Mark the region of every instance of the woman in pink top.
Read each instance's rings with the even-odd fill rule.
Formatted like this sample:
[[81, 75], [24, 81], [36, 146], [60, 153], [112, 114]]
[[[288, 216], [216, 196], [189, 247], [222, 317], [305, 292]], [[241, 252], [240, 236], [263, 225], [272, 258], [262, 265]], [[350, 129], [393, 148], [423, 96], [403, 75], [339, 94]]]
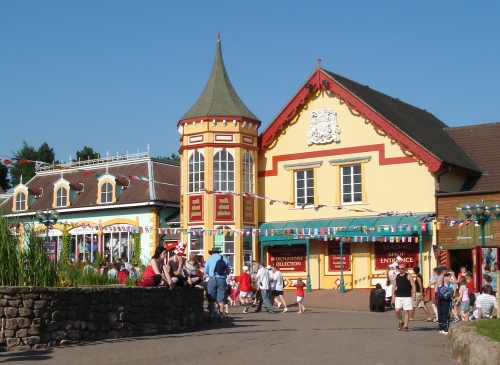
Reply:
[[469, 321], [469, 312], [470, 308], [469, 293], [467, 285], [467, 281], [465, 277], [463, 276], [462, 276], [459, 281], [460, 286], [459, 291], [459, 295], [457, 303], [457, 308], [460, 304], [460, 311], [461, 319], [464, 321]]

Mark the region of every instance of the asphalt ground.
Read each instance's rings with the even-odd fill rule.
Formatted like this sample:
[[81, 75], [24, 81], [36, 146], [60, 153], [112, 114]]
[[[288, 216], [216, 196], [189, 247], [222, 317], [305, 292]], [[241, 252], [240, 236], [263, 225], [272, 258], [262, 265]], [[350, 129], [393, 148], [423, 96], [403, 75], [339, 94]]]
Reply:
[[[369, 291], [353, 291], [343, 294], [329, 289], [306, 294], [304, 303], [307, 309], [305, 314], [297, 314], [297, 304], [289, 305], [289, 312], [281, 314], [281, 309], [276, 309], [276, 314], [256, 313], [251, 309], [249, 314], [243, 314], [240, 306], [231, 307], [224, 323], [205, 321], [192, 331], [174, 334], [103, 341], [32, 351], [0, 353], [0, 364], [86, 364], [135, 364], [201, 364], [205, 365], [238, 363], [251, 364], [315, 364], [319, 363], [348, 364], [410, 364], [457, 364], [449, 357], [446, 347], [446, 336], [440, 335], [435, 324], [424, 322], [425, 316], [421, 311], [417, 312], [408, 332], [397, 331], [397, 320], [393, 311], [378, 313], [368, 311]], [[285, 298], [292, 304], [295, 294], [286, 292]]]

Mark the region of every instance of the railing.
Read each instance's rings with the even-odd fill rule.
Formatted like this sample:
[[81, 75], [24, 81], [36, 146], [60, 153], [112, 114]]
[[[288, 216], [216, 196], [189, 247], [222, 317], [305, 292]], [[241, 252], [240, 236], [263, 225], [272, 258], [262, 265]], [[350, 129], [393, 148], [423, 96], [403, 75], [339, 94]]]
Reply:
[[145, 158], [149, 157], [149, 151], [147, 152], [141, 152], [129, 154], [129, 153], [121, 155], [112, 156], [108, 156], [103, 158], [94, 159], [90, 159], [82, 161], [74, 161], [65, 163], [53, 164], [45, 164], [36, 168], [36, 171], [45, 171], [57, 169], [62, 169], [79, 168], [77, 167], [96, 165], [105, 163], [122, 161], [138, 159]]

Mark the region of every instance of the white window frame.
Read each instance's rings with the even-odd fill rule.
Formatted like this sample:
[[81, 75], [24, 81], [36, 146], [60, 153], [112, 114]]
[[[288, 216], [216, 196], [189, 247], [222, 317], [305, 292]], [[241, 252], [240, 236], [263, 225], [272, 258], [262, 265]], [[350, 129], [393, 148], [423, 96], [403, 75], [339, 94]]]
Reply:
[[[199, 256], [204, 256], [205, 251], [204, 250], [205, 248], [204, 229], [203, 227], [192, 227], [189, 239], [190, 244], [189, 245], [188, 250], [189, 254], [193, 252], [194, 252]], [[195, 247], [197, 248], [192, 249], [192, 242], [196, 242], [196, 243]], [[196, 235], [193, 234], [193, 231], [196, 231]], [[200, 242], [201, 244], [201, 249], [199, 246]]]
[[[314, 185], [314, 169], [303, 169], [299, 170], [294, 170], [294, 195], [295, 207], [301, 207], [304, 205], [314, 205], [315, 186]], [[312, 195], [309, 195], [308, 190], [312, 188]], [[306, 176], [310, 173], [313, 176]]]
[[17, 211], [22, 211], [26, 210], [26, 200], [27, 194], [24, 192], [22, 191], [16, 194], [15, 206], [16, 210]]
[[188, 166], [188, 192], [190, 193], [197, 192], [204, 188], [204, 155], [198, 151], [194, 151], [191, 155], [189, 159]]
[[[363, 189], [362, 168], [361, 164], [354, 164], [350, 165], [344, 165], [340, 166], [340, 175], [341, 197], [341, 205], [347, 205], [358, 204], [363, 203]], [[351, 201], [346, 201], [345, 199], [346, 195], [349, 195]], [[355, 173], [353, 169], [357, 167], [359, 169], [359, 173]], [[359, 200], [356, 200], [354, 196], [359, 194], [360, 198]], [[346, 183], [344, 179], [349, 177], [350, 181]], [[359, 176], [359, 181], [355, 181], [355, 176]], [[351, 190], [346, 192], [345, 190]], [[349, 187], [349, 189], [345, 188]]]
[[248, 193], [254, 193], [254, 165], [255, 167], [254, 159], [251, 153], [248, 152], [243, 154], [242, 164], [243, 166], [243, 192]]
[[[68, 192], [67, 188], [63, 187], [61, 187], [57, 190], [56, 195], [56, 207], [66, 207], [68, 204]], [[61, 193], [63, 190], [64, 194]], [[64, 202], [63, 200], [64, 198]]]
[[213, 168], [213, 184], [214, 190], [219, 191], [234, 191], [234, 157], [229, 151], [225, 150], [221, 150], [214, 155]]
[[[112, 203], [113, 201], [113, 186], [110, 182], [106, 181], [101, 185], [100, 192], [101, 196], [100, 197], [100, 203]], [[109, 186], [110, 189], [106, 188]]]
[[220, 226], [216, 227], [217, 231], [223, 230], [227, 233], [219, 235], [218, 232], [214, 237], [214, 247], [220, 247], [224, 256], [228, 259], [229, 263], [230, 272], [232, 275], [235, 271], [235, 241], [235, 237], [228, 232], [234, 229], [228, 226]]

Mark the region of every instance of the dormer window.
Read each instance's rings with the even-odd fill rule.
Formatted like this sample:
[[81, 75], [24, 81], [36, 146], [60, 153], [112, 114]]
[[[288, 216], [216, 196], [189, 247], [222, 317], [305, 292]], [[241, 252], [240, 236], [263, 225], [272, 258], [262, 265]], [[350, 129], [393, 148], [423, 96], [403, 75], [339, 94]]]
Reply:
[[19, 192], [15, 197], [15, 210], [18, 211], [22, 211], [26, 210], [26, 194], [23, 192]]
[[57, 190], [56, 197], [56, 206], [59, 207], [66, 207], [68, 204], [68, 192], [66, 188], [62, 187], [61, 187]]
[[101, 196], [100, 203], [112, 203], [113, 201], [113, 187], [111, 183], [107, 182], [105, 182], [105, 183], [101, 185]]

